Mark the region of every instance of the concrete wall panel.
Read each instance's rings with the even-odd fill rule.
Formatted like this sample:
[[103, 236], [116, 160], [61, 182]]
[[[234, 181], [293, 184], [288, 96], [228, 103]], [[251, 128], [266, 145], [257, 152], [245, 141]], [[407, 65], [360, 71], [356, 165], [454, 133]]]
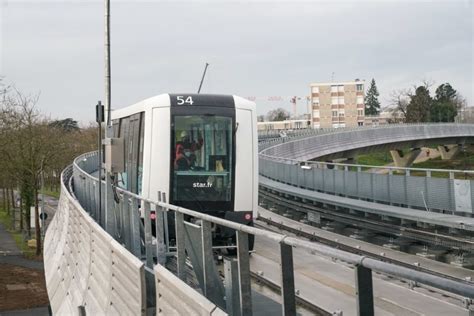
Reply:
[[[86, 314], [95, 315], [141, 315], [145, 313], [145, 295], [144, 266], [142, 262], [130, 253], [102, 229], [84, 210], [70, 194], [63, 183], [57, 211], [46, 233], [44, 252], [46, 284], [52, 310], [55, 315], [66, 315], [77, 314], [79, 305], [85, 306]], [[84, 183], [76, 183], [76, 188], [80, 185]], [[85, 193], [77, 190], [76, 194]]]

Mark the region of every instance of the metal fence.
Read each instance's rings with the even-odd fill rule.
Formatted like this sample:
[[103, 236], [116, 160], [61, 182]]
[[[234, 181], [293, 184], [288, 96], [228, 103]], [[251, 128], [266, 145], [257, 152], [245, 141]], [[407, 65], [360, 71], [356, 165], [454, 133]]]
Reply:
[[351, 127], [329, 128], [315, 128], [293, 129], [262, 130], [258, 130], [258, 135], [259, 139], [263, 140], [267, 138], [278, 138], [281, 136], [281, 132], [284, 132], [286, 136], [291, 137], [295, 137], [307, 135], [317, 135], [323, 133], [330, 133], [347, 131], [366, 130], [373, 130], [386, 129], [392, 127], [398, 127], [423, 126], [434, 126], [458, 124], [459, 125], [472, 125], [472, 123], [465, 123], [457, 122], [455, 123], [403, 123], [387, 124], [375, 126], [359, 126]]
[[[296, 311], [292, 248], [298, 247], [347, 262], [355, 265], [355, 284], [357, 296], [357, 308], [360, 315], [374, 315], [374, 304], [372, 284], [372, 270], [421, 283], [469, 298], [474, 298], [474, 285], [466, 282], [449, 280], [423, 272], [394, 265], [292, 237], [244, 225], [166, 203], [166, 197], [157, 191], [157, 200], [146, 199], [116, 187], [109, 203], [115, 205], [102, 217], [97, 216], [97, 190], [98, 180], [89, 174], [94, 171], [97, 160], [93, 152], [77, 158], [74, 164], [74, 192], [82, 206], [105, 227], [110, 227], [109, 234], [123, 245], [132, 253], [145, 262], [148, 272], [152, 272], [155, 262], [164, 266], [172, 258], [176, 258], [177, 266], [177, 277], [186, 282], [186, 259], [190, 260], [203, 294], [218, 307], [232, 315], [252, 315], [252, 302], [248, 242], [249, 235], [253, 235], [257, 238], [267, 238], [280, 246], [281, 288], [282, 314], [287, 315], [295, 315]], [[215, 224], [235, 230], [237, 243], [237, 258], [226, 261], [230, 266], [234, 266], [226, 276], [224, 283], [217, 273], [213, 257], [211, 229]], [[175, 241], [170, 241], [167, 220], [175, 221], [174, 229]], [[113, 220], [112, 225], [105, 225], [101, 218], [109, 218]], [[151, 232], [154, 224], [158, 232], [156, 241]], [[238, 282], [227, 282], [235, 277]], [[139, 218], [139, 213], [143, 213], [143, 218]], [[146, 291], [154, 291], [151, 286]]]
[[[306, 189], [348, 197], [428, 210], [444, 210], [456, 212], [463, 214], [472, 214], [474, 202], [474, 180], [455, 179], [456, 174], [474, 174], [472, 171], [443, 170], [387, 167], [389, 174], [378, 174], [374, 169], [370, 172], [362, 171], [367, 166], [294, 160], [259, 155], [259, 174], [277, 181]], [[439, 178], [431, 177], [430, 172], [446, 172], [450, 178]], [[413, 171], [426, 173], [424, 177], [410, 175]], [[394, 174], [394, 171], [404, 171], [402, 175]]]

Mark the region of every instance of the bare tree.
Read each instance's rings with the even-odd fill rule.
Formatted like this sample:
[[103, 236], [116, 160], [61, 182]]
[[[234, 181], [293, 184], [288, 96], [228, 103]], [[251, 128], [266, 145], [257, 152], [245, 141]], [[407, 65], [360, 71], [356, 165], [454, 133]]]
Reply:
[[14, 87], [4, 85], [0, 77], [0, 170], [0, 190], [3, 200], [3, 206], [8, 210], [10, 204], [14, 206], [15, 200], [13, 192], [16, 187], [20, 195], [21, 204], [20, 209], [20, 229], [25, 229], [30, 235], [30, 210], [34, 205], [35, 219], [36, 251], [37, 255], [41, 254], [41, 241], [39, 221], [38, 194], [41, 187], [41, 174], [49, 175], [50, 186], [58, 187], [62, 170], [71, 163], [73, 159], [82, 153], [96, 149], [97, 131], [96, 126], [83, 129], [79, 129], [76, 122], [71, 118], [53, 121], [45, 117], [37, 110], [36, 106], [40, 94], [27, 95], [20, 92]]
[[407, 108], [409, 104], [410, 100], [411, 90], [409, 89], [398, 89], [400, 90], [395, 90], [391, 92], [390, 99], [390, 103], [392, 107], [391, 116], [392, 114], [392, 122], [395, 123], [404, 122], [407, 114]]
[[50, 122], [40, 114], [35, 107], [40, 95], [25, 95], [13, 88], [13, 91], [4, 98], [0, 125], [2, 129], [0, 152], [1, 160], [8, 171], [8, 176], [19, 184], [19, 189], [22, 200], [22, 215], [24, 214], [25, 223], [24, 227], [29, 234], [31, 225], [30, 220], [30, 209], [34, 205], [35, 219], [36, 251], [37, 255], [41, 254], [41, 241], [39, 221], [38, 194], [40, 187], [41, 172], [46, 169], [56, 156], [62, 155], [61, 151], [62, 135], [50, 126]]
[[267, 113], [267, 117], [268, 121], [281, 121], [286, 120], [290, 118], [290, 113], [284, 109], [282, 108], [278, 108], [273, 110], [272, 110]]

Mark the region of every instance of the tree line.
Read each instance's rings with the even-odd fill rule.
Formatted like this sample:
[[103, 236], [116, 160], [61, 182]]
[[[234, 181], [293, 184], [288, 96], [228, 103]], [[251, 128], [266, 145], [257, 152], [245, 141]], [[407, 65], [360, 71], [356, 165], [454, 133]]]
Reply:
[[36, 107], [40, 95], [28, 95], [21, 92], [13, 86], [6, 85], [0, 78], [0, 184], [3, 207], [9, 217], [15, 216], [13, 211], [19, 203], [20, 221], [20, 229], [30, 235], [30, 210], [34, 205], [36, 216], [35, 231], [37, 246], [36, 251], [38, 256], [41, 252], [41, 242], [39, 224], [38, 194], [41, 189], [41, 179], [44, 178], [44, 186], [52, 191], [59, 191], [60, 176], [65, 167], [70, 164], [75, 157], [84, 152], [95, 150], [97, 145], [97, 127], [80, 128], [77, 122], [71, 118], [60, 120], [52, 120], [41, 113]]
[[399, 112], [401, 119], [408, 123], [429, 122], [454, 122], [456, 116], [461, 108], [465, 107], [466, 103], [465, 99], [448, 83], [443, 83], [436, 88], [434, 96], [431, 96], [430, 89], [433, 84], [428, 81], [424, 81], [421, 85], [413, 87], [412, 89], [397, 90], [392, 93], [392, 103], [395, 107], [394, 110]]

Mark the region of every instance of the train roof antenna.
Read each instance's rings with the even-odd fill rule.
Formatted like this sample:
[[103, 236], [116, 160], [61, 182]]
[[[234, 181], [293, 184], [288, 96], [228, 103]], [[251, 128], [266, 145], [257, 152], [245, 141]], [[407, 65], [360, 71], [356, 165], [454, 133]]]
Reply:
[[200, 83], [199, 88], [197, 93], [199, 94], [201, 90], [202, 85], [205, 77], [207, 68], [208, 68], [209, 65], [206, 61], [205, 67], [202, 78]]

